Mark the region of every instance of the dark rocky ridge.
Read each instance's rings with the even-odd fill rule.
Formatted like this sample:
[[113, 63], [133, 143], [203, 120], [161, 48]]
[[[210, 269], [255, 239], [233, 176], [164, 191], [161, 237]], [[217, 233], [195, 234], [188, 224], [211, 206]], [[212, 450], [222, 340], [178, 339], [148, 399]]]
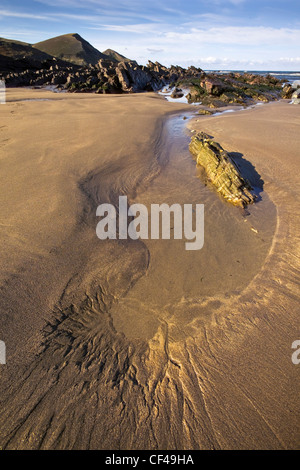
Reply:
[[50, 55], [42, 51], [35, 49], [29, 44], [18, 41], [16, 41], [0, 38], [0, 72], [3, 77], [10, 72], [14, 72], [21, 73], [22, 71], [29, 70], [34, 71], [42, 69], [47, 69], [54, 64], [62, 68], [69, 66], [69, 64]]

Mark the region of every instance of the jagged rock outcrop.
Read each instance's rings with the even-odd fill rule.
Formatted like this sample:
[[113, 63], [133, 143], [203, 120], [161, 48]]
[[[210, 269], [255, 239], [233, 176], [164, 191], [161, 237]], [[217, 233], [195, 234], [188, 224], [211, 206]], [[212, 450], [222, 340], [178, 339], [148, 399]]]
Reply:
[[151, 90], [158, 89], [161, 84], [156, 78], [150, 71], [147, 67], [142, 67], [138, 65], [136, 61], [129, 61], [125, 62], [119, 62], [115, 70], [123, 91], [130, 92], [135, 92], [143, 90]]
[[290, 99], [292, 96], [294, 90], [292, 84], [288, 83], [284, 85], [282, 92], [282, 98], [286, 99]]
[[184, 94], [182, 90], [176, 87], [175, 88], [172, 93], [171, 96], [171, 98], [175, 99], [180, 98], [184, 96]]
[[162, 65], [158, 62], [157, 61], [154, 63], [149, 60], [147, 66], [147, 68], [151, 71], [155, 72], [162, 76], [163, 75], [168, 72], [168, 68]]
[[292, 99], [292, 103], [295, 104], [300, 104], [300, 81], [298, 85], [297, 81], [296, 80], [293, 84], [287, 83], [283, 88], [282, 93], [282, 97], [285, 99]]
[[300, 104], [300, 88], [297, 89], [297, 90], [293, 92], [292, 97], [292, 101], [293, 99], [292, 103], [295, 104]]
[[194, 156], [198, 165], [204, 168], [207, 179], [214, 185], [219, 193], [229, 202], [237, 206], [244, 207], [254, 202], [256, 198], [251, 192], [251, 184], [242, 176], [240, 171], [233, 160], [226, 151], [222, 148], [220, 144], [214, 141], [206, 133], [198, 133], [192, 137], [189, 149]]
[[209, 110], [205, 109], [200, 109], [197, 114], [202, 115], [210, 115], [214, 114], [214, 111]]
[[187, 69], [177, 66], [165, 67], [158, 63], [149, 62], [147, 66], [141, 66], [135, 61], [118, 62], [107, 58], [101, 58], [95, 65], [81, 67], [54, 59], [48, 62], [40, 64], [38, 68], [29, 67], [22, 63], [23, 70], [15, 68], [19, 62], [9, 58], [13, 63], [14, 67], [10, 63], [10, 69], [0, 72], [0, 78], [5, 80], [8, 87], [17, 86], [40, 86], [55, 85], [70, 92], [121, 93], [132, 93], [146, 91], [155, 91], [167, 85], [171, 88], [189, 89], [187, 96], [189, 103], [200, 102], [207, 107], [216, 108], [229, 105], [250, 105], [258, 101], [267, 102], [281, 97], [290, 98], [294, 90], [288, 85], [282, 89], [282, 82], [273, 77], [263, 77], [253, 78], [254, 74], [243, 74], [233, 73], [224, 75], [208, 74], [199, 68], [191, 67]]
[[222, 92], [226, 91], [226, 87], [224, 83], [224, 82], [219, 79], [216, 78], [206, 77], [201, 83], [202, 88], [209, 94], [219, 96], [223, 93]]
[[227, 104], [238, 105], [251, 105], [258, 101], [266, 102], [281, 99], [283, 91], [282, 88], [283, 82], [275, 77], [269, 75], [264, 76], [246, 73], [245, 74], [237, 73], [219, 74], [221, 73], [206, 73], [202, 71], [199, 77], [186, 77], [182, 80], [178, 80], [174, 85], [189, 88], [190, 91], [187, 98], [190, 103], [196, 102], [200, 102], [204, 105], [214, 108], [229, 105]]

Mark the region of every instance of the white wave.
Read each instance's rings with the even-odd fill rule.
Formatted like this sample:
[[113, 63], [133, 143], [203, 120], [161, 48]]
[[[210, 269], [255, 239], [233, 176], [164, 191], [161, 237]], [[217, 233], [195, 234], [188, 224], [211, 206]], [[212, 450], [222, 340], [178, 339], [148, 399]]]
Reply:
[[213, 117], [225, 114], [226, 113], [231, 113], [239, 111], [240, 109], [239, 110], [229, 109], [230, 110], [226, 110], [218, 112], [217, 112], [212, 115]]
[[[175, 88], [169, 89], [171, 88], [165, 88], [158, 92], [159, 95], [163, 95], [167, 101], [172, 102], [180, 103], [185, 104], [189, 104], [188, 102], [187, 95], [189, 94], [190, 90], [188, 89], [181, 89], [183, 94], [185, 95], [180, 98], [172, 98], [171, 96]], [[190, 103], [193, 105], [200, 105], [201, 103], [202, 102], [199, 102], [195, 103]]]
[[39, 98], [31, 98], [33, 99], [28, 99], [18, 100], [24, 102], [40, 101], [53, 101], [53, 99]]

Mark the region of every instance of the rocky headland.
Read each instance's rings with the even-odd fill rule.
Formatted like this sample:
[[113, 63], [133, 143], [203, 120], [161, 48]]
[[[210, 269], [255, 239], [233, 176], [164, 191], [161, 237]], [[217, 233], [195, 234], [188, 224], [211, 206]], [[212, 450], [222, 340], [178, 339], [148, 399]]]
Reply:
[[25, 86], [36, 87], [55, 86], [58, 91], [65, 91], [75, 93], [93, 92], [98, 94], [131, 93], [154, 91], [167, 87], [172, 91], [172, 98], [180, 98], [185, 95], [189, 103], [200, 103], [209, 108], [217, 108], [229, 105], [250, 105], [258, 101], [267, 102], [285, 98], [290, 99], [295, 91], [291, 85], [270, 75], [263, 76], [251, 73], [206, 73], [202, 69], [192, 66], [186, 69], [179, 66], [166, 67], [157, 62], [148, 62], [147, 66], [140, 65], [135, 61], [129, 59], [110, 49], [102, 53], [97, 50], [77, 34], [68, 34], [32, 45], [5, 39], [0, 39], [0, 78], [6, 81], [6, 87], [20, 87]]

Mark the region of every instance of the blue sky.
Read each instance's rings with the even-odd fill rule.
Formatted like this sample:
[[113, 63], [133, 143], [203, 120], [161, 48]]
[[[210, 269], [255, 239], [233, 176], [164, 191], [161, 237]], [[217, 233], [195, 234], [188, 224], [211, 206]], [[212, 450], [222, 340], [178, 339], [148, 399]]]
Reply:
[[165, 65], [176, 64], [187, 66], [192, 64], [207, 69], [289, 70], [300, 71], [300, 0], [166, 0], [162, 1], [110, 0], [0, 0], [0, 36], [33, 43], [61, 34], [77, 32], [101, 51], [111, 48], [145, 65], [148, 59], [157, 60]]

